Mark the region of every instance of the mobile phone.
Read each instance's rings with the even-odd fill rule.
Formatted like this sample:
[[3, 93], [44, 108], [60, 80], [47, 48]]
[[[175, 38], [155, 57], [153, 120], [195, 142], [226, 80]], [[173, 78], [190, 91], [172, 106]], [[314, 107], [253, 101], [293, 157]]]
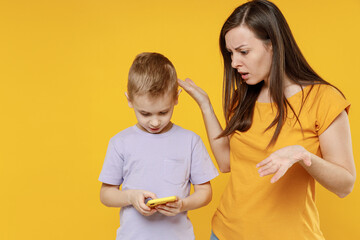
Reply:
[[145, 200], [146, 205], [150, 207], [154, 207], [158, 205], [165, 204], [169, 202], [173, 202], [177, 200], [177, 197], [175, 196], [172, 196], [168, 197], [160, 198], [156, 199], [152, 199], [150, 198]]

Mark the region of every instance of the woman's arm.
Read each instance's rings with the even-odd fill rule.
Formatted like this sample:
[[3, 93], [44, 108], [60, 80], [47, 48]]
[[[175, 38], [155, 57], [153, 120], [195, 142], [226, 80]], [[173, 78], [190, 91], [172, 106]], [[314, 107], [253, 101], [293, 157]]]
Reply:
[[178, 80], [179, 85], [197, 102], [202, 112], [203, 117], [206, 129], [209, 142], [213, 153], [218, 165], [221, 172], [230, 172], [230, 152], [229, 137], [225, 136], [226, 137], [216, 138], [221, 134], [223, 130], [219, 122], [213, 109], [209, 98], [206, 92], [199, 88], [191, 79], [187, 79], [184, 81]]
[[356, 177], [356, 171], [354, 161], [349, 121], [347, 113], [344, 110], [325, 131], [319, 136], [320, 146], [323, 159], [311, 153], [311, 160], [312, 162], [311, 167], [305, 167], [306, 170], [323, 186], [340, 197], [345, 197], [352, 191]]
[[156, 208], [159, 212], [167, 216], [174, 216], [182, 212], [196, 209], [205, 206], [211, 201], [212, 197], [212, 190], [210, 182], [205, 182], [207, 183], [199, 184], [195, 184], [194, 187], [194, 193], [187, 197], [183, 199], [178, 199], [176, 202], [168, 203], [165, 205], [158, 205]]
[[270, 182], [275, 182], [283, 176], [286, 172], [294, 163], [299, 162], [307, 171], [315, 179], [326, 188], [340, 197], [345, 197], [352, 191], [356, 176], [356, 172], [353, 155], [350, 129], [348, 117], [344, 110], [323, 133], [319, 137], [320, 146], [322, 154], [322, 158], [319, 157], [307, 151], [302, 146], [290, 146], [280, 149], [258, 164], [260, 176], [264, 176], [274, 174], [274, 175]]

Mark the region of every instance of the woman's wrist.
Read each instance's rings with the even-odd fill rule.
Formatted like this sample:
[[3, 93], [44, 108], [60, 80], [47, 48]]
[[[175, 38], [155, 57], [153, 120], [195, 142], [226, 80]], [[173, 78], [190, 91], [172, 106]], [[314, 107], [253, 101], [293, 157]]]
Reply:
[[211, 103], [209, 99], [206, 99], [208, 100], [203, 103], [199, 104], [201, 110], [203, 114], [213, 113], [211, 112], [213, 112], [213, 108]]
[[305, 168], [310, 166], [312, 161], [312, 156], [313, 154], [311, 153], [303, 147], [302, 146], [298, 146], [301, 147], [301, 151], [300, 152], [301, 156], [300, 158], [301, 160], [299, 162], [300, 165]]

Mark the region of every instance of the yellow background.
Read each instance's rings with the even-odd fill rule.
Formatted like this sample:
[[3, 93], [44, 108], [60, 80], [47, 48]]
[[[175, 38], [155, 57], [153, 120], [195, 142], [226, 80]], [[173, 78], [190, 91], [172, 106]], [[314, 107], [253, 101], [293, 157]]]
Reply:
[[[180, 78], [190, 77], [208, 92], [219, 117], [223, 123], [221, 104], [222, 66], [218, 42], [218, 37], [221, 26], [233, 9], [245, 1], [221, 0], [183, 1], [156, 0], [152, 1], [140, 0], [133, 1], [57, 0], [49, 1], [1, 0], [0, 5], [0, 157], [0, 239], [9, 240], [32, 239], [115, 239], [115, 231], [119, 224], [118, 210], [101, 205], [99, 198], [100, 183], [97, 179], [101, 169], [109, 139], [119, 131], [134, 124], [136, 120], [124, 97], [128, 70], [136, 54], [145, 51], [155, 51], [165, 54], [174, 64]], [[340, 88], [352, 103], [350, 114], [355, 161], [359, 160], [360, 106], [359, 85], [360, 49], [359, 44], [360, 0], [333, 1], [329, 0], [274, 0], [287, 19], [298, 43], [308, 61], [320, 75]], [[318, 185], [317, 198], [323, 232], [328, 240], [350, 239], [360, 239], [360, 198], [359, 181], [357, 181], [353, 193], [344, 199], [340, 199]], [[173, 117], [174, 122], [199, 134], [210, 150], [199, 109], [186, 93], [182, 93]], [[197, 239], [208, 239], [210, 234], [210, 221], [227, 180], [227, 175], [223, 174], [212, 182], [214, 192], [213, 203], [189, 214], [194, 226]]]

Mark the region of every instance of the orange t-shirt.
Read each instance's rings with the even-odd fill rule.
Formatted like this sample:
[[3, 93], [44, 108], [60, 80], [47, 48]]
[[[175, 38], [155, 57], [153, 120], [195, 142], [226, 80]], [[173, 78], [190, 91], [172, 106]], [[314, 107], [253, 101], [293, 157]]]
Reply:
[[[300, 126], [291, 110], [288, 111], [288, 117], [274, 146], [265, 150], [274, 132], [274, 128], [264, 132], [274, 118], [277, 108], [270, 103], [264, 103], [256, 102], [255, 106], [252, 126], [247, 132], [236, 131], [230, 138], [230, 155], [231, 175], [222, 197], [220, 204], [215, 213], [212, 221], [213, 231], [220, 240], [303, 240], [308, 239], [314, 240], [325, 239], [320, 229], [318, 212], [315, 203], [315, 181], [300, 164], [294, 164], [280, 180], [273, 184], [269, 183], [272, 176], [260, 177], [257, 171], [256, 164], [263, 160], [273, 152], [283, 147], [291, 145], [301, 145], [310, 152], [320, 156], [321, 154], [318, 136], [325, 131], [334, 120], [345, 108], [347, 112], [350, 105], [336, 89], [327, 85], [304, 86], [303, 91], [291, 96], [288, 100], [298, 115], [302, 128]], [[303, 96], [306, 99], [299, 116]]]

